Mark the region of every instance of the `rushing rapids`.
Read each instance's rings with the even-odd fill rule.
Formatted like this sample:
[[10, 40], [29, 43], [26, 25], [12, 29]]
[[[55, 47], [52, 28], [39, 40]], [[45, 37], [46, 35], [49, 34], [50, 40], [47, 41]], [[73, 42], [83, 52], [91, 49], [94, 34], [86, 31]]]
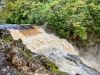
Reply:
[[[35, 53], [36, 55], [41, 54], [48, 58], [49, 58], [49, 60], [55, 63], [59, 68], [60, 71], [61, 69], [61, 71], [69, 73], [69, 75], [76, 75], [74, 74], [79, 75], [100, 75], [100, 73], [95, 70], [96, 69], [98, 68], [92, 67], [94, 66], [89, 67], [87, 63], [87, 65], [84, 63], [86, 63], [84, 59], [84, 62], [80, 59], [78, 55], [78, 51], [67, 41], [65, 39], [61, 39], [58, 37], [52, 34], [49, 34], [44, 31], [44, 29], [42, 29], [42, 27], [35, 26], [34, 29], [31, 29], [19, 30], [19, 26], [17, 27], [16, 25], [15, 27], [11, 26], [10, 28], [6, 26], [5, 28], [9, 30], [14, 40], [19, 40], [17, 39], [21, 38], [23, 43], [25, 44], [27, 48], [31, 50], [31, 52]], [[3, 28], [3, 26], [0, 27], [1, 28]], [[100, 63], [95, 63], [98, 64]], [[94, 69], [92, 68], [96, 68]]]

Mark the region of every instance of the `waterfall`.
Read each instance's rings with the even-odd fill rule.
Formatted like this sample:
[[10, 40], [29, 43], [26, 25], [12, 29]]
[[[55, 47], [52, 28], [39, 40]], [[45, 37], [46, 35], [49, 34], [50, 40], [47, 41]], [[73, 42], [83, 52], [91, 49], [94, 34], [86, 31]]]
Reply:
[[[98, 73], [95, 67], [91, 66], [88, 64], [87, 65], [87, 61], [84, 61], [86, 60], [81, 57], [80, 59], [79, 54], [80, 52], [73, 47], [71, 43], [69, 43], [66, 39], [62, 39], [52, 34], [50, 34], [46, 33], [44, 29], [41, 28], [43, 27], [40, 27], [36, 26], [35, 29], [25, 29], [23, 30], [15, 29], [12, 27], [9, 28], [8, 26], [8, 29], [10, 32], [14, 40], [18, 40], [20, 37], [22, 40], [23, 44], [25, 44], [27, 48], [31, 50], [31, 52], [32, 52], [37, 55], [40, 54], [44, 55], [46, 57], [51, 61], [55, 63], [59, 68], [60, 71], [61, 69], [61, 71], [69, 73], [69, 75], [100, 75], [100, 73], [99, 73], [100, 71]], [[92, 64], [90, 61], [89, 63]], [[98, 64], [99, 66], [99, 63], [95, 63]]]
[[60, 39], [59, 37], [52, 35], [54, 34], [49, 34], [45, 32], [42, 28], [36, 28], [38, 29], [35, 29], [31, 30], [33, 29], [25, 30], [16, 30], [12, 29], [8, 30], [11, 32], [12, 37], [16, 40], [18, 40], [20, 37], [23, 41], [23, 42], [27, 47], [28, 48], [33, 52], [36, 51], [34, 52], [41, 51], [42, 51], [42, 48], [46, 48], [51, 46], [52, 47], [58, 47], [62, 49], [67, 51], [72, 54], [76, 54], [77, 56], [78, 53], [71, 44], [71, 42], [70, 44], [67, 40], [63, 39]]
[[96, 69], [96, 70], [100, 72], [100, 64], [99, 66], [100, 60], [100, 44], [96, 44], [96, 46], [92, 47], [90, 47], [86, 50], [88, 51], [84, 51], [83, 49], [79, 51], [79, 56], [81, 57], [82, 61], [84, 61], [85, 64], [91, 67]]
[[65, 39], [61, 39], [58, 37], [52, 34], [49, 34], [44, 31], [45, 30], [40, 27], [38, 28], [37, 26], [34, 30], [30, 29], [32, 30], [28, 29], [30, 30], [17, 30], [11, 29], [9, 30], [13, 38], [16, 40], [20, 38], [21, 38], [23, 42], [29, 50], [30, 49], [33, 53], [40, 54], [41, 54], [45, 56], [51, 61], [55, 63], [59, 68], [59, 70], [64, 71], [62, 72], [67, 72], [71, 75], [79, 74], [82, 75], [100, 75], [100, 73], [98, 73], [95, 69], [91, 68], [84, 64], [84, 62], [80, 59], [78, 55], [78, 51], [66, 40]]

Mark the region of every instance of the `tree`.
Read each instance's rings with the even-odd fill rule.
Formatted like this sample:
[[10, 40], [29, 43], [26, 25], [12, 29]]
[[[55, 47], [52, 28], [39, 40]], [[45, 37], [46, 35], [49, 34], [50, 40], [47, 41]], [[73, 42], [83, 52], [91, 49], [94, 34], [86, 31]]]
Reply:
[[[76, 39], [76, 38], [80, 39], [85, 40], [87, 39], [87, 35], [91, 33], [92, 34], [99, 34], [100, 32], [100, 1], [98, 0], [66, 0], [27, 0], [7, 0], [6, 4], [4, 5], [6, 6], [2, 11], [0, 15], [0, 17], [6, 21], [8, 23], [18, 23], [16, 24], [23, 23], [27, 23], [44, 24], [45, 22], [48, 23], [47, 26], [48, 27], [52, 30], [54, 30], [61, 36], [68, 39]], [[3, 15], [5, 16], [2, 16]]]

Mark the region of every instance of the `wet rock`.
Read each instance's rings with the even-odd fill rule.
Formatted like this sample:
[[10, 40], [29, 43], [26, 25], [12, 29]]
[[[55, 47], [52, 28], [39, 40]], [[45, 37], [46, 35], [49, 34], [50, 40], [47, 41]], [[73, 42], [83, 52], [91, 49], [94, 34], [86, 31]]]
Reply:
[[74, 74], [77, 75], [82, 75], [80, 74]]
[[21, 71], [27, 74], [30, 72], [30, 68], [27, 66], [23, 66], [22, 68], [21, 66]]
[[70, 60], [68, 61], [72, 61], [77, 65], [79, 65], [83, 63], [81, 59], [76, 55], [68, 54], [66, 57], [66, 59]]
[[4, 24], [0, 25], [0, 29], [20, 29], [20, 26], [15, 24], [11, 25], [13, 24], [7, 24], [3, 25]]
[[[100, 73], [94, 69], [90, 67], [85, 64], [84, 63], [79, 57], [79, 56], [72, 54], [68, 53], [68, 52], [63, 50], [63, 49], [58, 48], [60, 47], [53, 47], [55, 48], [50, 47], [48, 48], [44, 48], [43, 52], [42, 50], [40, 54], [44, 54], [45, 56], [46, 57], [51, 61], [57, 65], [55, 68], [57, 69], [58, 68], [62, 71], [69, 73], [69, 75], [76, 75], [74, 74], [78, 75], [76, 74], [85, 75], [100, 75]], [[51, 64], [46, 64], [49, 65]]]
[[[28, 50], [24, 44], [23, 44], [21, 39], [17, 40], [13, 40], [13, 39], [10, 34], [9, 31], [5, 30], [1, 30], [1, 34], [0, 35], [1, 35], [0, 40], [1, 41], [0, 44], [0, 50], [4, 52], [5, 52], [6, 56], [5, 62], [6, 60], [7, 62], [5, 63], [10, 62], [11, 62], [15, 68], [19, 69], [17, 70], [10, 70], [11, 68], [10, 66], [6, 66], [3, 70], [2, 68], [2, 71], [7, 71], [5, 73], [1, 72], [3, 73], [1, 75], [5, 74], [8, 75], [18, 75], [16, 74], [21, 75], [34, 75], [36, 73], [39, 75], [43, 75], [41, 74], [46, 75], [44, 74], [51, 75], [61, 75], [61, 72], [63, 75], [67, 75], [67, 73], [62, 73], [64, 72], [59, 71], [57, 66], [48, 60], [45, 56], [36, 54], [37, 53], [32, 53], [29, 49]], [[18, 74], [17, 72], [18, 70]]]
[[7, 71], [7, 68], [3, 68], [5, 69], [2, 69], [2, 71]]

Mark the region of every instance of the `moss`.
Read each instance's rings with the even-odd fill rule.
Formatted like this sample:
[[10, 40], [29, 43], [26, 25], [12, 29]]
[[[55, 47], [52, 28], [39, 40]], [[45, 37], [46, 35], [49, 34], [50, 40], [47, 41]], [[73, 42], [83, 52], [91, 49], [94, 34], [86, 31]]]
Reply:
[[29, 57], [30, 59], [33, 55], [30, 50], [26, 49], [24, 50], [22, 50], [20, 51], [22, 55], [23, 56], [29, 59]]
[[3, 34], [2, 37], [3, 40], [8, 43], [12, 43], [14, 41], [11, 37], [10, 38], [8, 34]]
[[45, 66], [47, 70], [50, 70], [56, 73], [58, 74], [56, 75], [68, 75], [68, 74], [59, 70], [58, 69], [57, 65], [53, 63], [47, 59], [46, 60], [45, 65], [47, 66]]

